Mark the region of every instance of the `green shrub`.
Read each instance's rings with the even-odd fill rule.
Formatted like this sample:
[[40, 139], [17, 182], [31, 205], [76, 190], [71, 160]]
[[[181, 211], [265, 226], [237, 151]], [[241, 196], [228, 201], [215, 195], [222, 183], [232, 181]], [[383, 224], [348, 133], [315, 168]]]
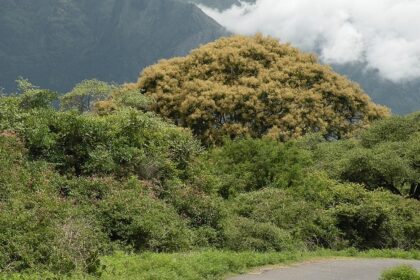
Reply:
[[115, 178], [109, 177], [63, 177], [61, 176], [56, 179], [57, 190], [62, 197], [70, 200], [79, 207], [86, 206], [92, 210], [97, 212], [97, 207], [98, 203], [106, 197], [111, 191], [119, 188], [123, 183], [120, 181], [115, 180]]
[[381, 189], [387, 189], [393, 193], [420, 200], [420, 144], [420, 114], [416, 113], [405, 117], [393, 117], [373, 124], [371, 128], [360, 132], [357, 138], [352, 139], [345, 141], [339, 141], [334, 143], [326, 142], [307, 146], [314, 151], [314, 157], [317, 161], [316, 167], [327, 171], [331, 177], [343, 181], [358, 183], [363, 185], [370, 190]]
[[207, 156], [206, 161], [210, 167], [213, 175], [219, 178], [218, 192], [225, 198], [244, 192], [248, 192], [258, 190], [265, 187], [286, 188], [299, 184], [305, 176], [305, 169], [310, 163], [309, 156], [305, 151], [300, 149], [293, 143], [282, 144], [275, 141], [266, 139], [262, 140], [257, 140], [249, 139], [245, 140], [229, 141], [222, 147], [211, 150]]
[[56, 185], [58, 175], [47, 164], [40, 162], [28, 162], [20, 141], [14, 135], [1, 135], [0, 140], [0, 176], [2, 196], [0, 200], [0, 245], [0, 270], [7, 271], [15, 271], [43, 269], [61, 273], [67, 273], [75, 270], [93, 272], [99, 267], [99, 257], [105, 249], [106, 240], [94, 218], [84, 217], [78, 208], [73, 207], [71, 202], [60, 197]]
[[407, 136], [413, 135], [418, 132], [420, 132], [420, 113], [418, 112], [407, 116], [397, 116], [376, 122], [372, 127], [366, 130], [361, 133], [361, 142], [364, 147], [372, 147], [376, 145], [380, 144], [384, 142], [405, 142], [410, 138]]
[[383, 272], [381, 276], [380, 280], [419, 280], [420, 278], [420, 272], [410, 266], [406, 265], [402, 265], [394, 268], [389, 269]]
[[240, 251], [245, 251], [249, 250], [262, 252], [269, 251], [289, 251], [287, 250], [297, 249], [296, 242], [288, 231], [280, 228], [271, 223], [265, 222], [259, 222], [248, 218], [240, 217], [236, 217], [227, 219], [224, 228], [224, 236], [225, 242], [223, 246], [231, 250]]
[[64, 174], [90, 176], [106, 176], [111, 175], [124, 178], [133, 175], [146, 180], [164, 180], [182, 174], [191, 157], [200, 152], [199, 143], [186, 131], [165, 123], [154, 116], [130, 109], [103, 116], [81, 115], [74, 112], [53, 112], [44, 110], [34, 112], [25, 118], [25, 127], [22, 132], [30, 154], [33, 159], [43, 159], [55, 164], [58, 170]]
[[[268, 188], [260, 191], [240, 195], [235, 200], [233, 207], [233, 214], [239, 217], [234, 219], [240, 219], [245, 218], [256, 223], [266, 223], [290, 235], [293, 241], [291, 245], [303, 248], [314, 248], [321, 247], [337, 248], [339, 245], [339, 232], [335, 226], [335, 221], [331, 216], [325, 215], [325, 210], [320, 205], [315, 202], [308, 201], [296, 195], [293, 190], [286, 190], [272, 189]], [[235, 227], [239, 224], [233, 222], [231, 227]], [[245, 229], [242, 233], [246, 235]]]
[[93, 217], [68, 217], [54, 225], [55, 233], [55, 237], [53, 245], [51, 266], [48, 270], [61, 273], [66, 272], [80, 271], [89, 273], [93, 273], [97, 272], [101, 265], [100, 262], [100, 256], [104, 254], [106, 249], [109, 247], [107, 238], [101, 230], [99, 226], [95, 221]]
[[221, 223], [227, 214], [225, 209], [226, 205], [220, 197], [206, 193], [194, 187], [186, 185], [172, 187], [167, 194], [166, 199], [170, 204], [174, 206], [180, 216], [188, 223], [189, 227], [193, 229], [196, 239], [195, 243], [201, 246], [207, 247], [212, 245], [217, 246], [221, 246]]
[[[272, 237], [256, 234], [252, 225], [267, 224], [290, 235], [294, 241], [293, 244], [299, 248], [313, 249], [321, 247], [335, 249], [343, 249], [349, 247], [354, 247], [358, 249], [385, 248], [418, 249], [420, 237], [420, 221], [417, 214], [420, 208], [418, 202], [382, 191], [369, 192], [361, 186], [352, 184], [341, 184], [321, 176], [314, 175], [307, 178], [302, 185], [288, 189], [278, 189], [270, 188], [239, 195], [229, 204], [232, 211], [229, 215], [229, 226], [225, 229], [228, 235], [235, 236], [234, 240], [245, 238], [250, 234], [254, 240], [258, 239], [262, 242], [271, 243]], [[247, 249], [255, 249], [251, 247]]]
[[417, 214], [420, 206], [417, 201], [403, 198], [385, 191], [367, 191], [362, 186], [351, 184], [332, 184], [324, 190], [319, 192], [322, 198], [323, 207], [327, 210], [323, 214], [330, 215], [336, 222], [336, 226], [347, 246], [355, 247], [360, 249], [381, 248], [389, 248], [418, 249], [420, 244], [420, 220]]
[[63, 110], [76, 110], [82, 113], [90, 111], [95, 103], [96, 102], [103, 100], [110, 96], [113, 91], [116, 90], [116, 86], [99, 80], [94, 79], [92, 80], [85, 80], [76, 85], [72, 90], [64, 95], [60, 99], [60, 105]]
[[135, 185], [128, 188], [114, 189], [109, 195], [99, 203], [100, 218], [104, 230], [112, 241], [120, 241], [136, 250], [168, 251], [172, 251], [188, 249], [191, 244], [191, 233], [186, 224], [176, 212], [174, 208], [144, 191], [139, 185]]

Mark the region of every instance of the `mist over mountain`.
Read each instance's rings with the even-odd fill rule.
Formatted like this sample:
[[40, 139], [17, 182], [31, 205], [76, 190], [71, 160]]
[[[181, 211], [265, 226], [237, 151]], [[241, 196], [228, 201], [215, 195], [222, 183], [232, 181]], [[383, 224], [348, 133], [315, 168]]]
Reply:
[[368, 2], [361, 0], [350, 1], [322, 0], [316, 2], [308, 0], [258, 0], [251, 4], [236, 5], [224, 10], [201, 6], [205, 12], [233, 33], [251, 35], [258, 32], [275, 37], [284, 42], [289, 42], [303, 50], [316, 52], [324, 63], [332, 65], [336, 71], [346, 75], [353, 80], [359, 83], [375, 101], [392, 108], [394, 113], [403, 114], [420, 110], [420, 38], [416, 27], [420, 22], [417, 14], [420, 8], [420, 1], [410, 1], [392, 0], [388, 1], [374, 0]]
[[352, 80], [358, 82], [369, 96], [376, 102], [385, 105], [393, 110], [391, 111], [396, 114], [406, 114], [420, 110], [420, 79], [416, 79], [407, 81], [394, 82], [383, 78], [376, 69], [367, 69], [363, 63], [355, 63], [357, 64], [332, 65], [335, 71], [347, 76]]
[[0, 4], [0, 80], [0, 86], [9, 91], [15, 87], [14, 80], [19, 76], [29, 78], [33, 83], [43, 87], [61, 91], [66, 91], [76, 83], [84, 79], [95, 78], [107, 81], [123, 82], [135, 80], [143, 68], [162, 59], [186, 54], [193, 48], [227, 34], [223, 28], [194, 5], [174, 0], [90, 0], [86, 1], [70, 0], [18, 0], [2, 0]]

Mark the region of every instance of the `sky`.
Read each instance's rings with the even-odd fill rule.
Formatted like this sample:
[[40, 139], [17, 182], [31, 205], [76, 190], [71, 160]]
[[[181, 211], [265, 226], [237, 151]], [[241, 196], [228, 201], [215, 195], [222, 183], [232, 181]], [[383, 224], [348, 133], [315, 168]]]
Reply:
[[313, 51], [318, 53], [320, 58], [324, 63], [333, 64], [364, 63], [369, 69], [377, 69], [383, 78], [396, 82], [413, 80], [420, 78], [420, 0], [259, 0], [254, 4], [243, 4], [224, 11], [220, 11], [201, 6], [202, 10], [233, 33], [251, 35], [257, 32], [277, 38], [283, 42], [287, 42], [306, 51]]

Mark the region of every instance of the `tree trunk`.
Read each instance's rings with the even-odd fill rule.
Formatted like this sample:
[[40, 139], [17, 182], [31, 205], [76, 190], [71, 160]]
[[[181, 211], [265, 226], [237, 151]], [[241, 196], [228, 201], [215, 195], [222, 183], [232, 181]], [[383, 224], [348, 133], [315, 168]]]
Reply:
[[411, 184], [410, 193], [410, 198], [411, 198], [415, 199], [420, 200], [420, 183], [414, 182]]

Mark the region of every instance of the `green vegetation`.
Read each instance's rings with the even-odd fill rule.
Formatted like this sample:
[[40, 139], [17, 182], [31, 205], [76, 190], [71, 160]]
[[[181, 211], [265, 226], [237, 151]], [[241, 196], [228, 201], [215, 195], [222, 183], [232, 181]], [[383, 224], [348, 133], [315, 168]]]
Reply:
[[[225, 279], [226, 275], [246, 272], [253, 268], [262, 266], [275, 265], [283, 265], [317, 259], [326, 259], [334, 257], [392, 258], [411, 259], [420, 259], [420, 251], [375, 250], [360, 252], [353, 249], [342, 251], [321, 250], [310, 252], [284, 252], [280, 253], [274, 252], [263, 253], [251, 252], [238, 252], [214, 250], [209, 250], [181, 253], [151, 253], [133, 254], [121, 252], [117, 252], [111, 256], [107, 256], [102, 258], [103, 267], [100, 273], [100, 279], [108, 280], [136, 280], [140, 279], [145, 280], [159, 279], [166, 280], [175, 279], [173, 280], [220, 279]], [[0, 275], [0, 279], [9, 280], [27, 280], [50, 279], [65, 279], [69, 280], [78, 279], [97, 279], [97, 276], [80, 273], [66, 276], [45, 272], [39, 273], [17, 273]]]
[[99, 101], [104, 100], [109, 97], [116, 88], [116, 87], [108, 84], [104, 82], [96, 80], [85, 80], [75, 86], [69, 93], [65, 94], [61, 100], [61, 105], [64, 110], [68, 110], [73, 109], [77, 110], [82, 113], [90, 111], [93, 109], [92, 106]]
[[[335, 140], [324, 133], [336, 130], [328, 125], [316, 134], [311, 130], [287, 141], [278, 135], [224, 134], [223, 129], [217, 145], [203, 145], [189, 129], [172, 124], [151, 110], [159, 101], [136, 90], [136, 86], [116, 86], [97, 81], [84, 81], [68, 94], [60, 98], [54, 92], [33, 86], [28, 80], [19, 79], [17, 93], [0, 97], [0, 277], [59, 278], [65, 277], [82, 278], [128, 279], [148, 274], [149, 279], [216, 279], [229, 272], [238, 272], [254, 266], [287, 261], [298, 261], [307, 257], [335, 255], [364, 255], [358, 251], [370, 250], [367, 255], [409, 256], [417, 259], [420, 247], [419, 158], [419, 113], [403, 117], [392, 117], [372, 122], [381, 116], [376, 105], [364, 102], [362, 107], [372, 113], [363, 125], [347, 126], [352, 132], [344, 139]], [[344, 79], [327, 72], [349, 86], [347, 101], [356, 98], [367, 99]], [[238, 125], [246, 127], [248, 120], [237, 119]], [[370, 251], [383, 248], [390, 251]], [[300, 95], [296, 87], [292, 93]], [[257, 37], [249, 40], [266, 40]], [[214, 96], [208, 95], [210, 103]]]
[[330, 176], [339, 180], [352, 182], [362, 184], [367, 188], [372, 190], [379, 188], [387, 189], [396, 194], [408, 196], [416, 199], [420, 199], [420, 157], [420, 113], [415, 113], [405, 117], [395, 117], [380, 121], [370, 129], [361, 133], [357, 138], [333, 143], [322, 143], [314, 149], [318, 163], [322, 169], [327, 170]]
[[420, 278], [420, 272], [419, 272], [415, 269], [411, 267], [406, 265], [401, 265], [403, 266], [396, 267], [388, 270], [383, 273], [380, 279], [381, 280], [419, 280]]

